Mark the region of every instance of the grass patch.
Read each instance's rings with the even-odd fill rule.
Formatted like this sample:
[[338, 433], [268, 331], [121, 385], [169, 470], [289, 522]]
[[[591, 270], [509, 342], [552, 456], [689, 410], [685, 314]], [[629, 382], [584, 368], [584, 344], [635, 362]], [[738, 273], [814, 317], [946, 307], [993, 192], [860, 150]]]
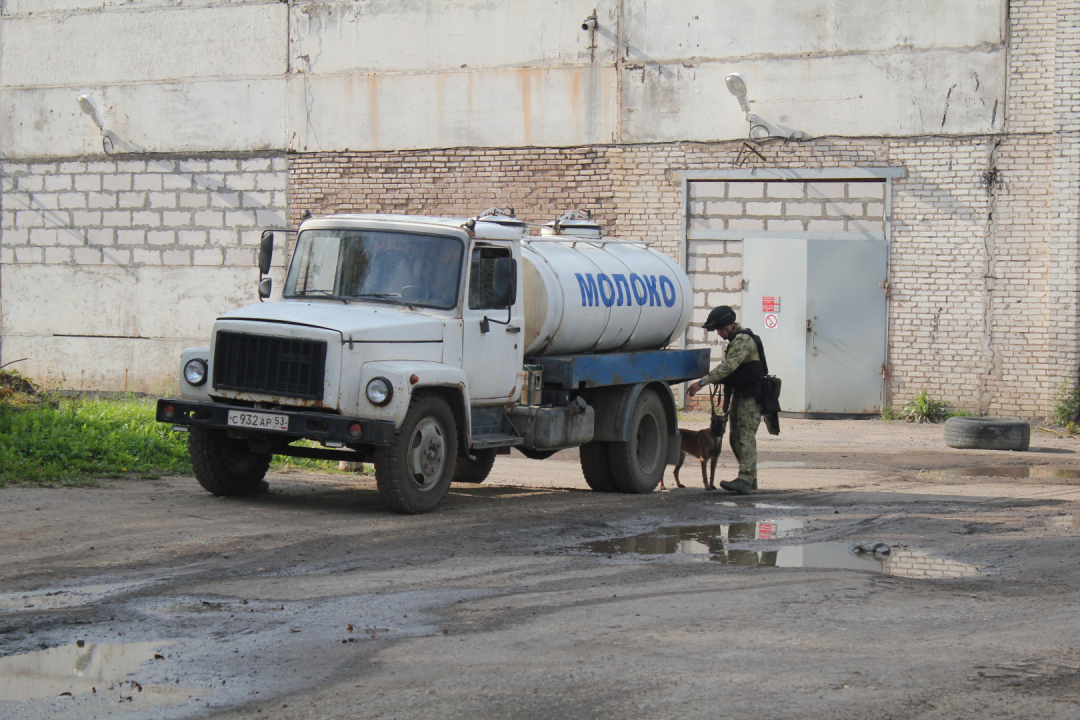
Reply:
[[[40, 393], [25, 378], [11, 371], [0, 371], [0, 487], [11, 485], [46, 486], [92, 486], [97, 478], [132, 477], [152, 478], [167, 474], [191, 474], [186, 434], [172, 432], [170, 425], [155, 421], [155, 399], [124, 397], [108, 399], [62, 397], [55, 393]], [[273, 471], [338, 473], [337, 462], [275, 456], [271, 465]], [[317, 443], [301, 441], [301, 445], [320, 447]], [[365, 465], [365, 472], [371, 473], [371, 465]]]
[[171, 433], [170, 426], [154, 421], [154, 400], [127, 398], [117, 400], [58, 397], [54, 395], [24, 394], [14, 403], [10, 397], [0, 399], [0, 488], [9, 484], [66, 486], [93, 484], [94, 478], [127, 476], [154, 477], [168, 473], [190, 473], [185, 436]]

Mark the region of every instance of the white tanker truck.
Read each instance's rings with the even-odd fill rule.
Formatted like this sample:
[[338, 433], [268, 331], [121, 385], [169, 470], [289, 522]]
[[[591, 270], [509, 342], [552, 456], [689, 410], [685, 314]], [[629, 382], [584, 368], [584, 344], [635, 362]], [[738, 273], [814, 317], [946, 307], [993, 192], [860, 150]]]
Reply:
[[[157, 419], [189, 434], [189, 450], [195, 476], [205, 490], [218, 495], [240, 495], [266, 488], [263, 478], [274, 455], [374, 463], [379, 492], [396, 512], [417, 513], [435, 509], [453, 482], [482, 483], [499, 453], [515, 447], [531, 459], [544, 459], [561, 449], [580, 446], [581, 468], [591, 489], [602, 492], [649, 493], [658, 485], [667, 464], [677, 463], [680, 447], [671, 385], [705, 375], [710, 351], [661, 349], [680, 336], [692, 315], [692, 290], [686, 275], [671, 259], [643, 244], [604, 238], [598, 225], [567, 215], [530, 236], [527, 224], [494, 209], [472, 219], [387, 215], [342, 215], [306, 219], [299, 228], [281, 300], [239, 308], [215, 320], [210, 346], [185, 349], [181, 359], [180, 397], [158, 400]], [[259, 261], [263, 276], [269, 271], [274, 235], [266, 231]], [[270, 279], [262, 278], [259, 297], [270, 297]], [[321, 447], [293, 444], [304, 439], [318, 442]]]

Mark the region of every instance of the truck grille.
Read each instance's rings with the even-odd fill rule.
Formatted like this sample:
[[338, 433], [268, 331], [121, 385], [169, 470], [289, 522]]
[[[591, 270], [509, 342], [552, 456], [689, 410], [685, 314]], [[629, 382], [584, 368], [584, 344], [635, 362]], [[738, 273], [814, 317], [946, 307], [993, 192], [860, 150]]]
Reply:
[[214, 362], [214, 388], [318, 400], [322, 400], [326, 347], [325, 341], [299, 340], [222, 331], [218, 332]]

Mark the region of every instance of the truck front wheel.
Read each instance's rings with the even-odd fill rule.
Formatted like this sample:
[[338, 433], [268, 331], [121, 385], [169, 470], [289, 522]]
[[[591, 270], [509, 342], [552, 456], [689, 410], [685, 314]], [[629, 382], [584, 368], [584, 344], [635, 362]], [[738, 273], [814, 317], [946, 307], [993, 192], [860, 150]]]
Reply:
[[195, 477], [203, 488], [217, 496], [239, 496], [266, 489], [263, 479], [269, 467], [271, 455], [250, 452], [246, 441], [230, 438], [224, 430], [192, 427], [188, 434], [189, 454]]
[[433, 510], [446, 494], [454, 475], [456, 464], [457, 435], [452, 412], [447, 402], [437, 395], [429, 393], [416, 393], [403, 424], [395, 434], [392, 445], [377, 449], [374, 463], [377, 485], [381, 495], [394, 511], [415, 515]]
[[652, 390], [643, 390], [635, 405], [629, 428], [629, 440], [625, 442], [613, 442], [609, 444], [609, 456], [612, 478], [619, 492], [633, 494], [651, 493], [659, 483], [666, 468], [668, 434], [667, 421], [663, 404], [658, 394]]

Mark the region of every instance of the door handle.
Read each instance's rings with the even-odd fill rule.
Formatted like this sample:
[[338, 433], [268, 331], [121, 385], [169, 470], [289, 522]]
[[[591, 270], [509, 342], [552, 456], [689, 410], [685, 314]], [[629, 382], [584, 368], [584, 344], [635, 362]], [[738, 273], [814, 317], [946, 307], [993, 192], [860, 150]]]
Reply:
[[521, 330], [521, 328], [517, 326], [507, 326], [506, 328], [506, 332], [509, 333], [519, 333]]

